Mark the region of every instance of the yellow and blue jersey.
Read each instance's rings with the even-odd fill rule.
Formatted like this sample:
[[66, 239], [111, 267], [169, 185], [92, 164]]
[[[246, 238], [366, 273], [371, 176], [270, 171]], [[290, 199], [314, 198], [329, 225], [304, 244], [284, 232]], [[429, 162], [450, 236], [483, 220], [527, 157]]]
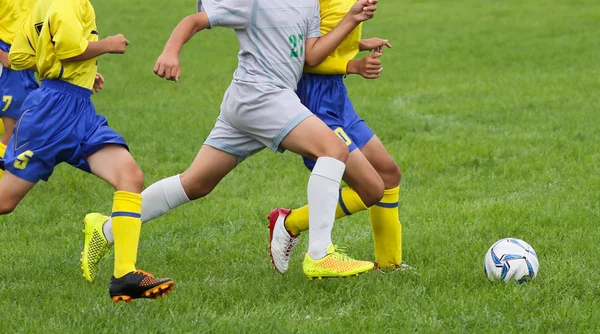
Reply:
[[4, 0], [0, 2], [0, 40], [7, 44], [12, 45], [16, 31], [18, 30], [26, 16], [30, 13], [37, 0]]
[[49, 79], [59, 79], [87, 89], [92, 89], [97, 69], [97, 59], [93, 58], [88, 60], [75, 62], [63, 62], [63, 60], [81, 55], [87, 49], [89, 42], [99, 41], [94, 10], [89, 0], [39, 0], [31, 13], [17, 32], [10, 53], [11, 68], [18, 70], [28, 69], [36, 65], [40, 80]]
[[[342, 74], [346, 73], [347, 64], [351, 60], [360, 52], [359, 47], [362, 30], [362, 24], [361, 24], [351, 32], [332, 54], [327, 57], [325, 61], [318, 65], [313, 67], [305, 66], [304, 73], [327, 74]], [[324, 35], [333, 29], [344, 17], [356, 2], [355, 0], [320, 0], [321, 34]]]

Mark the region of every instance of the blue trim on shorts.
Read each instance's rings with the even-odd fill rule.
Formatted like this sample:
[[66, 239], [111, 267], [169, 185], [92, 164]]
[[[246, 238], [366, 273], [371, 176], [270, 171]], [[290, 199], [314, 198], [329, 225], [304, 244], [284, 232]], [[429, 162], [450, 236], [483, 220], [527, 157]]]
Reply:
[[111, 215], [111, 217], [123, 217], [140, 218], [141, 220], [141, 213], [129, 212], [113, 212]]
[[80, 98], [91, 99], [91, 95], [92, 91], [89, 89], [67, 82], [63, 80], [55, 79], [43, 79], [41, 87], [43, 88], [47, 88], [60, 91]]
[[299, 114], [287, 123], [277, 134], [273, 139], [273, 143], [270, 149], [274, 151], [284, 152], [286, 150], [279, 147], [284, 138], [297, 126], [303, 121], [309, 117], [314, 115], [307, 111]]

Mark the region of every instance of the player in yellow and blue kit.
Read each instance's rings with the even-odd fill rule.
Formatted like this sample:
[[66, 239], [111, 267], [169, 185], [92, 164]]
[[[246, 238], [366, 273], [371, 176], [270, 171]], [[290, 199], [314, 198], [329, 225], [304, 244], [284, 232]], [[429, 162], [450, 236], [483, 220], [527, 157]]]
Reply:
[[65, 162], [84, 171], [92, 173], [111, 184], [115, 189], [112, 214], [115, 243], [115, 266], [108, 291], [115, 302], [122, 300], [129, 301], [135, 298], [155, 298], [171, 291], [174, 284], [171, 279], [157, 279], [135, 267], [141, 223], [141, 190], [143, 186], [143, 174], [129, 152], [123, 138], [108, 126], [106, 119], [96, 113], [90, 97], [93, 89], [99, 89], [103, 80], [97, 73], [97, 56], [109, 53], [124, 53], [128, 41], [121, 35], [111, 36], [99, 41], [93, 6], [88, 0], [39, 0], [17, 33], [9, 55], [12, 69], [25, 70], [36, 66], [42, 83], [40, 88], [29, 94], [22, 106], [22, 115], [16, 126], [15, 134], [9, 143], [4, 161], [6, 172], [0, 183], [0, 214], [10, 213], [39, 180], [47, 181], [57, 164]]
[[[312, 67], [306, 66], [301, 80], [298, 85], [297, 93], [303, 104], [330, 127], [347, 145], [350, 152], [343, 179], [350, 187], [340, 189], [339, 200], [335, 215], [336, 219], [364, 210], [369, 209], [375, 247], [376, 266], [385, 270], [398, 268], [402, 265], [401, 226], [398, 215], [400, 170], [381, 142], [355, 111], [348, 95], [343, 79], [345, 74], [359, 74], [368, 79], [379, 78], [382, 69], [380, 59], [384, 47], [392, 47], [387, 40], [376, 38], [361, 40], [361, 25], [359, 25], [326, 60], [319, 65]], [[287, 269], [291, 250], [297, 242], [297, 234], [308, 229], [308, 205], [298, 209], [291, 210], [279, 208], [272, 211], [268, 216], [270, 232], [270, 253], [275, 268], [283, 274]], [[320, 0], [321, 32], [326, 33], [335, 26], [354, 4], [355, 0]], [[376, 50], [362, 60], [353, 60], [359, 51]], [[305, 165], [312, 170], [314, 161], [304, 158]]]
[[[0, 2], [0, 110], [0, 159], [3, 157], [8, 143], [13, 133], [14, 126], [20, 117], [20, 108], [27, 95], [32, 91], [38, 88], [38, 84], [34, 76], [33, 71], [28, 70], [20, 71], [11, 70], [8, 54], [16, 32], [27, 15], [31, 12], [36, 0], [12, 0]], [[0, 169], [0, 179], [4, 171]]]

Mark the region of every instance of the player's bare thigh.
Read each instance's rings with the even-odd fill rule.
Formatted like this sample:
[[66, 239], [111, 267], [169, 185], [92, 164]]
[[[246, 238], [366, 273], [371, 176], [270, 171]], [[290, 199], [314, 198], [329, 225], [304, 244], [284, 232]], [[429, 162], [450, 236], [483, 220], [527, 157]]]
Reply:
[[288, 134], [281, 143], [282, 147], [309, 159], [316, 160], [320, 157], [330, 157], [336, 159], [345, 163], [349, 155], [347, 147], [340, 139], [325, 123], [315, 116], [310, 116], [305, 119], [293, 129]]

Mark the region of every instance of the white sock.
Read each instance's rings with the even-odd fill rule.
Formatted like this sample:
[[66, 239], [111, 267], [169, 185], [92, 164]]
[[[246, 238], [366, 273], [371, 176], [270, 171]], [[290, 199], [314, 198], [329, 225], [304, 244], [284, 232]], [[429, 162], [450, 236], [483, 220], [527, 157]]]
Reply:
[[309, 229], [309, 237], [308, 254], [314, 260], [320, 259], [327, 255], [327, 249], [332, 243], [331, 236], [339, 194], [339, 187], [345, 168], [345, 164], [338, 160], [328, 157], [320, 157], [316, 162], [308, 182]]
[[[176, 175], [159, 181], [146, 188], [142, 193], [142, 223], [146, 222], [162, 215], [170, 210], [175, 208], [190, 201], [183, 188], [179, 175]], [[109, 218], [103, 226], [103, 231], [105, 236], [109, 242], [113, 243], [114, 239], [112, 231], [112, 219]]]

